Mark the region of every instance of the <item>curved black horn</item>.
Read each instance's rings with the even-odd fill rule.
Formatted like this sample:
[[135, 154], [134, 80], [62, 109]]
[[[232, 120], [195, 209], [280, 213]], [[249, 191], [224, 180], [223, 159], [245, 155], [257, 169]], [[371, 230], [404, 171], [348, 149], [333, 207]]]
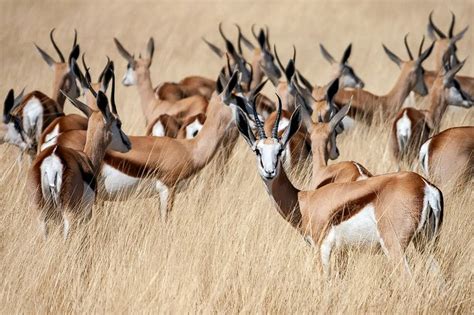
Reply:
[[[98, 82], [102, 82], [103, 79], [105, 74], [108, 69], [111, 62], [110, 58], [107, 56], [106, 55], [107, 59], [106, 65], [100, 74], [98, 78]], [[112, 63], [112, 68], [113, 66], [113, 61]], [[114, 70], [113, 67], [112, 70]]]
[[429, 17], [429, 23], [430, 27], [434, 30], [439, 37], [443, 39], [446, 38], [446, 35], [438, 28], [434, 24], [432, 19], [433, 11], [431, 11]]
[[407, 50], [408, 55], [410, 60], [414, 60], [413, 57], [412, 53], [409, 47], [407, 40], [409, 33], [407, 33], [404, 38], [404, 43]]
[[58, 54], [61, 61], [62, 62], [64, 63], [65, 61], [65, 59], [62, 53], [57, 45], [54, 40], [53, 33], [54, 35], [55, 28], [53, 28], [50, 32], [50, 39], [54, 48]]
[[108, 63], [109, 67], [108, 65], [107, 71], [110, 71], [112, 76], [112, 80], [111, 95], [111, 102], [112, 112], [116, 115], [118, 115], [115, 100], [115, 75], [113, 69], [113, 61], [109, 61]]
[[78, 30], [74, 29], [74, 38], [72, 48], [73, 50], [77, 44], [77, 31]]
[[258, 43], [258, 37], [255, 31], [255, 26], [257, 25], [253, 24], [252, 23], [251, 30], [251, 31], [254, 37], [257, 41]]
[[269, 36], [269, 29], [268, 25], [265, 25], [266, 34], [265, 38], [266, 36], [266, 40], [267, 48], [269, 51], [271, 48], [269, 38], [270, 34]]
[[274, 49], [275, 57], [276, 58], [280, 68], [284, 73], [285, 71], [285, 67], [283, 66], [277, 53], [276, 45], [274, 45]]
[[449, 38], [452, 38], [453, 37], [455, 22], [456, 18], [454, 13], [451, 10], [452, 18], [451, 23], [448, 34]]
[[251, 101], [252, 105], [252, 110], [255, 122], [259, 136], [260, 139], [265, 139], [267, 138], [265, 134], [263, 123], [260, 120], [257, 113], [256, 108], [256, 99], [258, 95], [257, 93]]
[[275, 121], [274, 126], [272, 130], [272, 138], [278, 139], [278, 131], [279, 123], [281, 118], [282, 106], [282, 101], [279, 95], [277, 93], [276, 95], [278, 99], [277, 116]]
[[296, 62], [296, 48], [294, 44], [293, 47], [293, 58], [292, 59], [295, 64]]
[[421, 56], [422, 52], [425, 39], [425, 36], [423, 35], [419, 48], [418, 53], [418, 57]]
[[83, 53], [82, 56], [82, 63], [84, 68], [85, 74], [85, 78], [89, 84], [90, 84], [92, 80], [91, 77], [89, 70], [89, 69], [86, 64], [85, 59], [85, 53]]

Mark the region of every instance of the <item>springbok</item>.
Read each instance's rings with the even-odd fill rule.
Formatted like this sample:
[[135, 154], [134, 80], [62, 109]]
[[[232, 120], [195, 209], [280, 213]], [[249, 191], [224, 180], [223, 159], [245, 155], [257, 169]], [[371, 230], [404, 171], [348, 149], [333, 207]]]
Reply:
[[411, 107], [403, 108], [396, 117], [392, 125], [391, 136], [391, 150], [399, 168], [402, 161], [411, 163], [418, 153], [421, 145], [427, 140], [430, 135], [438, 133], [442, 118], [447, 109], [448, 105], [458, 106], [468, 108], [472, 106], [473, 102], [462, 90], [455, 78], [456, 73], [463, 67], [464, 61], [451, 68], [447, 66], [443, 71], [439, 73], [429, 92], [429, 100], [430, 104], [427, 110], [421, 110]]
[[63, 115], [63, 110], [65, 101], [65, 97], [60, 93], [60, 89], [72, 94], [74, 96], [79, 96], [80, 92], [77, 86], [75, 78], [72, 72], [72, 60], [77, 59], [79, 52], [79, 47], [76, 43], [77, 33], [75, 33], [73, 48], [70, 54], [67, 62], [55, 42], [53, 37], [54, 29], [50, 33], [50, 38], [53, 45], [59, 56], [60, 60], [58, 63], [43, 50], [35, 44], [36, 48], [44, 60], [54, 71], [53, 89], [50, 97], [39, 91], [34, 91], [29, 93], [25, 96], [20, 104], [11, 110], [11, 115], [15, 117], [21, 124], [21, 128], [23, 133], [22, 137], [24, 143], [23, 147], [32, 158], [36, 155], [39, 138], [42, 132], [55, 118]]
[[[150, 74], [150, 67], [154, 51], [153, 39], [150, 38], [147, 48], [147, 52], [144, 57], [140, 56], [137, 60], [124, 48], [116, 38], [114, 38], [115, 43], [120, 54], [128, 61], [127, 70], [122, 82], [124, 86], [137, 85], [141, 103], [142, 110], [145, 116], [146, 125], [148, 130], [162, 130], [162, 128], [155, 128], [152, 124], [159, 117], [163, 114], [173, 116], [178, 119], [185, 119], [188, 117], [197, 115], [201, 113], [206, 113], [208, 101], [203, 95], [195, 95], [181, 99], [172, 101], [164, 100], [155, 97], [155, 92], [152, 86]], [[164, 136], [164, 134], [151, 134], [155, 136]]]
[[334, 75], [333, 79], [339, 78], [339, 88], [353, 88], [362, 89], [365, 85], [363, 81], [356, 74], [352, 67], [348, 64], [348, 60], [351, 54], [352, 48], [352, 43], [348, 45], [340, 61], [341, 62], [337, 62], [324, 46], [320, 42], [320, 49], [323, 56], [330, 64], [333, 67]]
[[[95, 111], [99, 111], [96, 102], [97, 93], [95, 91], [101, 91], [105, 93], [108, 87], [110, 81], [114, 76], [113, 71], [114, 67], [113, 62], [108, 59], [106, 65], [100, 75], [99, 74], [98, 82], [94, 83], [91, 82], [91, 76], [88, 68], [85, 62], [85, 58], [83, 53], [82, 59], [85, 70], [85, 75], [82, 74], [77, 64], [73, 59], [72, 63], [73, 73], [82, 85], [84, 94], [86, 99], [86, 105]], [[82, 115], [74, 114], [67, 114], [56, 118], [44, 129], [40, 136], [38, 144], [39, 148], [39, 152], [55, 144], [58, 135], [69, 130], [86, 130], [87, 128], [88, 119]], [[111, 95], [115, 95], [113, 91]]]
[[0, 144], [7, 143], [12, 144], [18, 147], [22, 150], [26, 150], [26, 143], [24, 140], [24, 134], [21, 125], [21, 121], [16, 117], [11, 115], [11, 110], [20, 104], [23, 98], [24, 90], [16, 97], [13, 89], [10, 89], [5, 99], [4, 103], [3, 116], [2, 123], [0, 129]]
[[[330, 260], [332, 248], [347, 245], [379, 245], [387, 256], [395, 262], [404, 262], [406, 271], [410, 271], [404, 252], [412, 240], [416, 248], [420, 250], [425, 249], [429, 241], [436, 242], [442, 224], [443, 214], [443, 199], [441, 191], [416, 173], [407, 172], [383, 175], [348, 183], [332, 183], [311, 191], [302, 191], [294, 186], [288, 178], [281, 161], [282, 154], [289, 141], [298, 129], [301, 121], [300, 107], [297, 107], [292, 116], [288, 127], [280, 139], [274, 132], [268, 139], [255, 111], [254, 114], [259, 136], [258, 140], [252, 133], [247, 116], [242, 111], [238, 111], [237, 124], [240, 133], [256, 155], [257, 169], [278, 212], [310, 243], [317, 247], [322, 268], [325, 274], [329, 273]], [[274, 129], [278, 129], [279, 120], [276, 120]]]
[[419, 56], [416, 60], [409, 60], [405, 61], [400, 58], [383, 45], [383, 49], [390, 59], [402, 69], [397, 81], [388, 94], [380, 96], [371, 93], [362, 89], [352, 90], [339, 90], [335, 97], [335, 103], [340, 107], [349, 103], [352, 98], [352, 105], [349, 114], [350, 117], [364, 121], [370, 124], [374, 119], [384, 120], [389, 119], [397, 114], [411, 90], [417, 91], [421, 95], [426, 95], [428, 92], [423, 77], [423, 71], [422, 64], [429, 56], [433, 48], [433, 44], [423, 52]]
[[[112, 151], [106, 151], [100, 175], [103, 186], [99, 198], [108, 199], [123, 198], [136, 189], [140, 183], [147, 183], [147, 179], [151, 179], [153, 189], [159, 193], [160, 201], [160, 211], [162, 219], [166, 220], [167, 215], [172, 208], [178, 184], [196, 174], [208, 164], [223, 145], [228, 149], [233, 148], [239, 135], [233, 127], [235, 106], [242, 106], [242, 100], [238, 96], [234, 97], [231, 93], [237, 83], [238, 76], [236, 71], [224, 89], [218, 81], [217, 88], [210, 102], [206, 121], [197, 136], [191, 139], [177, 139], [165, 137], [141, 136], [129, 136], [133, 148], [127, 153]], [[84, 146], [85, 132], [80, 130], [71, 130], [58, 136], [57, 143], [66, 146], [79, 150]]]
[[49, 217], [59, 213], [62, 217], [64, 226], [63, 230], [64, 238], [67, 239], [71, 226], [81, 220], [89, 220], [92, 214], [92, 209], [97, 191], [97, 183], [96, 179], [100, 171], [103, 158], [107, 149], [115, 150], [124, 153], [130, 150], [131, 146], [127, 137], [120, 128], [121, 124], [115, 106], [110, 110], [107, 98], [100, 90], [97, 97], [97, 105], [100, 111], [94, 111], [84, 104], [76, 102], [72, 103], [88, 117], [88, 127], [86, 133], [84, 149], [79, 151], [60, 145], [50, 147], [40, 153], [36, 158], [29, 173], [28, 181], [34, 201], [39, 213], [38, 218], [40, 228], [46, 240], [48, 232], [47, 221]]
[[[453, 63], [456, 64], [460, 62], [457, 56], [457, 48], [456, 43], [464, 36], [468, 29], [468, 26], [458, 33], [454, 34], [455, 19], [455, 14], [451, 11], [452, 19], [447, 35], [440, 30], [434, 23], [432, 19], [433, 12], [431, 12], [429, 16], [428, 31], [430, 37], [435, 43], [433, 50], [433, 52], [435, 63], [435, 71], [425, 71], [425, 80], [429, 89], [437, 76], [438, 72], [443, 70], [443, 57], [450, 49], [452, 52]], [[464, 76], [457, 75], [456, 79], [460, 84], [462, 89], [472, 97], [474, 97], [474, 77]]]
[[419, 154], [419, 159], [421, 167], [425, 175], [440, 185], [444, 185], [458, 180], [467, 182], [471, 181], [474, 176], [474, 127], [470, 126], [452, 128], [445, 130], [429, 139], [421, 146]]

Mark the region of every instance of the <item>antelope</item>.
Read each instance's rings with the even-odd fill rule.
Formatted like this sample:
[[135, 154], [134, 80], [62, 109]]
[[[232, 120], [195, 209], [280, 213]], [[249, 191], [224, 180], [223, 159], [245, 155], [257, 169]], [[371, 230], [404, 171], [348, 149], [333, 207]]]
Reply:
[[[154, 127], [152, 123], [164, 113], [177, 118], [182, 119], [202, 113], [206, 113], [208, 101], [204, 96], [198, 95], [194, 95], [174, 102], [166, 100], [161, 100], [155, 97], [155, 93], [152, 86], [149, 68], [152, 60], [154, 49], [153, 39], [150, 38], [147, 48], [146, 56], [135, 59], [120, 43], [115, 37], [114, 40], [120, 54], [128, 61], [127, 70], [122, 82], [126, 86], [135, 85], [136, 83], [139, 93], [141, 102], [142, 110], [145, 116], [146, 125], [148, 130], [162, 130]], [[155, 136], [163, 136], [163, 134], [151, 134]]]
[[15, 117], [21, 124], [22, 134], [16, 137], [23, 137], [23, 148], [32, 158], [36, 154], [38, 142], [42, 131], [56, 118], [63, 115], [63, 111], [65, 99], [59, 91], [61, 89], [72, 94], [74, 96], [78, 96], [80, 92], [72, 72], [72, 61], [78, 57], [79, 53], [79, 47], [76, 43], [77, 39], [77, 33], [75, 33], [73, 49], [70, 54], [67, 62], [54, 40], [54, 28], [50, 33], [50, 39], [60, 59], [58, 63], [35, 43], [36, 48], [45, 62], [52, 68], [54, 72], [53, 89], [50, 97], [39, 91], [35, 91], [28, 93], [20, 104], [11, 110], [11, 116]]
[[[468, 29], [468, 26], [458, 33], [454, 35], [455, 17], [454, 12], [451, 12], [452, 18], [450, 26], [447, 35], [440, 30], [434, 23], [432, 19], [433, 12], [431, 12], [429, 16], [428, 31], [430, 37], [435, 43], [433, 50], [433, 52], [435, 63], [435, 71], [425, 71], [425, 80], [429, 89], [437, 76], [438, 72], [443, 70], [443, 57], [447, 51], [451, 50], [454, 64], [460, 63], [456, 54], [457, 50], [456, 43], [464, 36]], [[472, 77], [457, 75], [456, 79], [460, 84], [463, 90], [472, 97], [474, 96], [474, 78]]]
[[206, 114], [202, 113], [196, 115], [188, 117], [182, 122], [178, 121], [175, 117], [165, 114], [163, 114], [150, 124], [147, 129], [145, 135], [149, 136], [154, 135], [164, 136], [173, 138], [184, 139], [190, 139], [196, 136], [203, 126], [206, 119]]
[[410, 163], [419, 151], [420, 146], [426, 141], [431, 134], [438, 133], [443, 115], [447, 109], [448, 105], [458, 106], [468, 108], [472, 106], [473, 102], [462, 90], [455, 78], [456, 73], [461, 70], [464, 63], [463, 61], [452, 68], [446, 67], [444, 71], [440, 72], [433, 83], [429, 93], [429, 98], [430, 104], [427, 110], [421, 110], [411, 107], [403, 108], [396, 117], [392, 125], [391, 140], [391, 145], [392, 153], [400, 169], [400, 162], [404, 160]]
[[92, 209], [97, 191], [97, 184], [96, 179], [99, 173], [104, 156], [107, 149], [116, 150], [123, 153], [128, 152], [131, 147], [129, 140], [120, 127], [121, 123], [115, 107], [109, 108], [108, 99], [100, 90], [97, 96], [97, 105], [100, 111], [94, 111], [85, 104], [73, 102], [88, 118], [88, 125], [85, 140], [84, 149], [79, 151], [60, 145], [50, 147], [40, 153], [36, 158], [29, 172], [28, 182], [34, 199], [34, 203], [38, 210], [38, 219], [41, 232], [46, 240], [48, 233], [47, 221], [50, 216], [57, 214], [62, 215], [64, 239], [67, 239], [72, 225], [81, 220], [90, 220], [92, 213]]
[[[159, 208], [162, 220], [166, 221], [167, 215], [172, 209], [174, 201], [176, 188], [180, 183], [196, 174], [210, 162], [223, 144], [230, 149], [235, 145], [238, 135], [234, 131], [233, 116], [236, 106], [243, 106], [240, 97], [230, 95], [237, 83], [237, 72], [235, 72], [224, 89], [218, 80], [216, 91], [211, 99], [206, 121], [197, 136], [191, 139], [177, 139], [165, 137], [141, 136], [129, 136], [132, 148], [128, 153], [121, 153], [114, 151], [106, 151], [100, 174], [103, 190], [99, 196], [104, 199], [122, 198], [137, 188], [137, 186], [148, 178], [152, 180], [154, 190], [158, 192], [160, 200]], [[85, 132], [80, 130], [73, 130], [60, 134], [56, 143], [80, 150], [84, 146]], [[78, 99], [73, 101], [79, 103]]]
[[[185, 78], [178, 83], [168, 82], [163, 82], [153, 89], [155, 97], [163, 101], [175, 102], [191, 96], [199, 95], [208, 99], [209, 99], [214, 89], [214, 81], [200, 76], [190, 76]], [[127, 66], [127, 70], [123, 80], [124, 86], [139, 85], [144, 82], [141, 82], [139, 77], [144, 74], [150, 77], [149, 69], [151, 65], [154, 51], [154, 39], [151, 37], [148, 42], [147, 47], [147, 55], [142, 59], [141, 54], [137, 60], [127, 51], [119, 41], [114, 37], [114, 41], [120, 55], [128, 62]], [[151, 87], [151, 78], [149, 83]]]
[[430, 138], [421, 146], [419, 154], [419, 159], [422, 170], [424, 174], [435, 182], [441, 184], [446, 184], [459, 179], [467, 182], [472, 181], [474, 174], [474, 127], [469, 126], [457, 127], [448, 129]]
[[365, 121], [370, 124], [375, 118], [377, 113], [384, 119], [391, 118], [399, 111], [410, 91], [415, 90], [421, 95], [426, 95], [428, 91], [423, 79], [423, 70], [422, 65], [423, 61], [427, 59], [433, 48], [433, 43], [415, 60], [404, 61], [392, 52], [384, 45], [382, 45], [385, 52], [391, 60], [402, 69], [397, 81], [388, 94], [381, 96], [375, 95], [362, 89], [352, 90], [339, 90], [335, 97], [335, 103], [340, 107], [348, 103], [352, 99], [351, 109], [349, 113], [350, 117]]
[[[97, 83], [91, 83], [91, 76], [88, 68], [85, 62], [85, 58], [83, 53], [82, 60], [85, 70], [85, 75], [83, 75], [75, 61], [73, 59], [72, 66], [74, 75], [78, 79], [82, 86], [84, 94], [86, 98], [86, 105], [95, 111], [99, 111], [96, 102], [97, 93], [94, 92], [100, 90], [105, 93], [108, 87], [110, 80], [114, 77], [113, 70], [114, 67], [113, 62], [108, 59], [106, 65], [100, 74]], [[55, 144], [57, 136], [62, 133], [69, 130], [86, 130], [87, 128], [88, 119], [82, 115], [74, 114], [68, 114], [55, 118], [42, 132], [39, 139], [39, 152]]]
[[340, 62], [337, 62], [333, 57], [327, 50], [321, 42], [320, 45], [320, 49], [321, 53], [326, 61], [328, 61], [333, 68], [334, 74], [334, 79], [339, 78], [339, 88], [353, 88], [360, 89], [364, 88], [365, 84], [356, 74], [352, 67], [348, 64], [348, 60], [351, 54], [352, 48], [352, 43], [347, 46], [342, 57]]
[[3, 117], [1, 126], [0, 131], [0, 144], [9, 143], [19, 147], [22, 150], [26, 149], [26, 144], [24, 140], [24, 135], [23, 131], [21, 127], [21, 121], [16, 117], [11, 115], [11, 110], [20, 104], [23, 98], [24, 90], [17, 96], [15, 98], [14, 90], [10, 89], [5, 99], [4, 104]]
[[[375, 245], [381, 247], [384, 253], [394, 262], [404, 262], [406, 272], [410, 274], [410, 270], [404, 252], [412, 240], [417, 249], [422, 250], [426, 248], [429, 242], [436, 242], [442, 224], [443, 214], [443, 199], [441, 191], [418, 174], [410, 172], [397, 173], [377, 176], [355, 182], [327, 184], [315, 190], [303, 191], [295, 187], [288, 178], [281, 161], [285, 147], [298, 129], [301, 122], [301, 107], [297, 107], [291, 117], [289, 126], [280, 139], [275, 132], [269, 138], [265, 133], [263, 126], [254, 109], [254, 115], [259, 137], [255, 137], [250, 129], [249, 122], [243, 111], [238, 110], [236, 121], [240, 133], [256, 156], [257, 169], [273, 202], [278, 213], [285, 219], [311, 244], [315, 246], [319, 252], [319, 260], [325, 275], [329, 274], [330, 259], [333, 248], [350, 245]], [[278, 118], [274, 129], [278, 130]], [[278, 106], [281, 108], [281, 99]]]

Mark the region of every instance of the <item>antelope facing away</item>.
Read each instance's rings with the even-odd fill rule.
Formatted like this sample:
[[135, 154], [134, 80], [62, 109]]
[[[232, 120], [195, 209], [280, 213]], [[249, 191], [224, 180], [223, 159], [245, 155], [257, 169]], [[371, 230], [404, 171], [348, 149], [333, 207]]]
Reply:
[[421, 167], [425, 175], [440, 185], [444, 185], [449, 183], [458, 181], [463, 182], [470, 182], [474, 176], [474, 127], [470, 126], [464, 127], [456, 127], [445, 130], [429, 139], [421, 146], [419, 156]]
[[72, 103], [88, 117], [88, 124], [84, 149], [79, 151], [60, 145], [50, 147], [41, 152], [36, 158], [29, 173], [29, 184], [34, 200], [35, 205], [39, 212], [38, 218], [41, 231], [46, 239], [48, 231], [47, 221], [50, 216], [57, 214], [61, 214], [64, 225], [64, 239], [68, 236], [71, 226], [81, 220], [86, 220], [90, 219], [97, 191], [97, 179], [106, 149], [116, 150], [120, 152], [126, 152], [130, 150], [131, 146], [127, 137], [120, 128], [121, 123], [115, 107], [110, 110], [107, 98], [100, 90], [97, 97], [97, 105], [100, 111], [95, 111], [81, 103]]
[[0, 129], [0, 144], [7, 143], [14, 145], [20, 148], [22, 151], [26, 149], [26, 143], [24, 140], [24, 134], [21, 125], [21, 121], [16, 117], [11, 115], [11, 110], [20, 104], [23, 98], [24, 89], [16, 98], [15, 96], [14, 89], [10, 89], [5, 99], [4, 104], [2, 123]]
[[[162, 130], [162, 128], [154, 128], [153, 124], [157, 122], [157, 118], [164, 114], [170, 115], [178, 119], [184, 120], [191, 116], [195, 116], [201, 113], [206, 113], [208, 104], [208, 100], [203, 95], [194, 95], [177, 100], [170, 101], [165, 99], [160, 99], [156, 97], [155, 92], [152, 86], [150, 74], [150, 66], [152, 61], [154, 50], [154, 43], [151, 37], [147, 47], [147, 52], [144, 57], [140, 56], [137, 60], [123, 47], [117, 39], [114, 39], [116, 45], [119, 52], [128, 62], [127, 71], [122, 82], [125, 86], [136, 85], [139, 93], [142, 110], [145, 116], [147, 130]], [[159, 136], [165, 136], [162, 133], [158, 134], [153, 133], [150, 135]], [[212, 90], [208, 89], [212, 93], [214, 87], [213, 85]]]
[[[231, 93], [237, 83], [238, 76], [236, 71], [224, 89], [218, 82], [216, 91], [211, 99], [206, 120], [202, 129], [197, 136], [191, 139], [177, 139], [165, 137], [143, 136], [129, 136], [132, 148], [128, 153], [121, 153], [114, 151], [107, 151], [104, 158], [100, 174], [102, 185], [99, 197], [105, 199], [125, 198], [138, 187], [140, 183], [152, 183], [153, 190], [159, 193], [160, 201], [159, 207], [162, 220], [166, 220], [168, 212], [172, 210], [176, 189], [178, 184], [196, 174], [205, 167], [222, 147], [233, 148], [238, 137], [237, 132], [233, 126], [235, 106], [241, 106], [241, 101], [237, 102], [240, 98], [234, 97]], [[58, 135], [57, 144], [80, 150], [84, 147], [85, 137], [85, 132], [80, 130], [72, 130]]]
[[384, 50], [390, 59], [402, 69], [397, 81], [388, 94], [380, 96], [371, 93], [362, 89], [352, 90], [339, 90], [335, 97], [335, 103], [340, 107], [349, 103], [352, 98], [351, 109], [348, 115], [352, 118], [358, 119], [370, 123], [375, 119], [383, 120], [393, 117], [400, 109], [411, 90], [417, 91], [421, 95], [427, 95], [428, 91], [423, 78], [423, 70], [422, 65], [423, 61], [427, 59], [433, 49], [433, 44], [423, 52], [419, 56], [416, 60], [409, 60], [405, 61], [400, 58], [383, 45]]
[[438, 74], [429, 92], [429, 108], [425, 110], [421, 110], [411, 107], [403, 108], [396, 117], [392, 125], [391, 138], [391, 143], [392, 153], [399, 166], [401, 161], [405, 161], [411, 163], [418, 153], [421, 145], [426, 141], [431, 134], [438, 133], [442, 118], [447, 109], [448, 105], [458, 106], [468, 108], [472, 106], [473, 102], [462, 90], [455, 78], [456, 73], [461, 69], [464, 63], [459, 63], [451, 69], [447, 67]]
[[60, 93], [60, 89], [70, 93], [74, 96], [78, 96], [80, 92], [72, 71], [72, 61], [78, 57], [79, 53], [79, 47], [76, 43], [76, 33], [74, 39], [73, 47], [67, 62], [55, 42], [53, 37], [54, 29], [50, 33], [50, 38], [52, 43], [60, 58], [58, 63], [43, 50], [35, 45], [41, 56], [54, 72], [53, 89], [50, 97], [39, 91], [34, 91], [29, 93], [25, 96], [20, 104], [11, 110], [11, 116], [15, 117], [20, 123], [22, 131], [23, 146], [31, 157], [33, 158], [37, 152], [39, 138], [42, 132], [55, 118], [63, 115], [63, 110], [65, 101], [65, 97]]
[[[300, 106], [291, 117], [289, 126], [280, 139], [274, 136], [267, 138], [256, 113], [254, 115], [260, 138], [255, 138], [250, 128], [248, 119], [242, 111], [237, 112], [237, 125], [241, 134], [256, 155], [257, 169], [278, 212], [311, 243], [315, 245], [319, 252], [320, 265], [328, 275], [332, 248], [350, 245], [378, 245], [394, 263], [404, 262], [406, 272], [410, 271], [405, 255], [405, 250], [412, 240], [416, 248], [420, 250], [425, 249], [429, 242], [435, 242], [441, 228], [443, 216], [443, 200], [441, 191], [416, 173], [407, 172], [383, 175], [348, 183], [332, 183], [311, 191], [302, 191], [294, 186], [288, 178], [282, 164], [281, 158], [286, 145], [298, 129], [301, 122]], [[279, 120], [276, 120], [276, 129], [278, 129]]]

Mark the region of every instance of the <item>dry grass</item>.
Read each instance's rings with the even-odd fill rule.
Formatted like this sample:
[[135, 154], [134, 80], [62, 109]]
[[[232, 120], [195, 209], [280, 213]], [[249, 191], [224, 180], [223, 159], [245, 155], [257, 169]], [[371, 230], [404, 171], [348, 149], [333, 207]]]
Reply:
[[[3, 145], [0, 155], [0, 280], [0, 313], [50, 313], [181, 312], [362, 313], [439, 313], [443, 312], [473, 313], [473, 233], [471, 221], [474, 205], [471, 186], [446, 194], [445, 221], [437, 255], [447, 282], [442, 288], [436, 278], [426, 277], [422, 270], [423, 259], [410, 250], [410, 264], [415, 268], [413, 280], [406, 280], [395, 273], [382, 255], [351, 251], [346, 272], [329, 280], [320, 279], [315, 264], [315, 254], [274, 210], [255, 169], [254, 158], [241, 140], [230, 162], [224, 169], [214, 162], [190, 182], [188, 190], [178, 194], [175, 209], [168, 224], [161, 224], [158, 213], [158, 199], [134, 197], [125, 202], [108, 202], [101, 208], [95, 208], [93, 222], [76, 231], [67, 243], [62, 240], [59, 229], [54, 229], [48, 241], [42, 242], [27, 197], [24, 192], [26, 161], [19, 167], [14, 163], [18, 150]], [[298, 65], [309, 78], [320, 83], [328, 80], [331, 71], [319, 54], [317, 43], [322, 41], [337, 57], [351, 40], [354, 44], [352, 63], [371, 91], [382, 92], [388, 90], [398, 74], [398, 70], [382, 52], [380, 42], [384, 42], [401, 56], [405, 56], [401, 38], [410, 30], [412, 44], [420, 40], [430, 9], [435, 9], [437, 23], [447, 28], [450, 8], [458, 14], [458, 28], [472, 22], [474, 7], [472, 1], [439, 1], [341, 1], [316, 3], [296, 2], [201, 2], [188, 1], [155, 3], [132, 1], [54, 2], [4, 1], [0, 4], [2, 15], [0, 22], [1, 72], [0, 95], [5, 95], [9, 87], [49, 90], [52, 75], [32, 47], [33, 40], [51, 52], [47, 34], [51, 27], [56, 27], [60, 46], [69, 48], [74, 26], [78, 29], [81, 49], [87, 52], [93, 70], [97, 72], [104, 62], [106, 54], [116, 60], [119, 76], [123, 73], [125, 62], [118, 56], [111, 39], [116, 35], [132, 50], [144, 49], [148, 36], [153, 35], [157, 43], [155, 58], [152, 68], [154, 81], [175, 80], [192, 73], [215, 77], [221, 65], [200, 41], [200, 35], [218, 42], [217, 23], [225, 19], [227, 33], [232, 34], [231, 22], [240, 22], [246, 31], [254, 21], [268, 24], [283, 56], [290, 53], [293, 42], [298, 48]], [[394, 170], [387, 148], [387, 125], [370, 130], [360, 127], [340, 138], [341, 159], [357, 160], [376, 174]], [[118, 99], [126, 130], [133, 134], [143, 132], [143, 121], [135, 88], [118, 87]], [[474, 124], [473, 112], [449, 110], [443, 127]], [[459, 55], [463, 58], [472, 52], [474, 33], [471, 29], [459, 47]], [[474, 75], [472, 57], [463, 69], [464, 74]]]

